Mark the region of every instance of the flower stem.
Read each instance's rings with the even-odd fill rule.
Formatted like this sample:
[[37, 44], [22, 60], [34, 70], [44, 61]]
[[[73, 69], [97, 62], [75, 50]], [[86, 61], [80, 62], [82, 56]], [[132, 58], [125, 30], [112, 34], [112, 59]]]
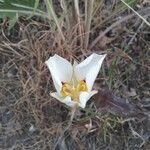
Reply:
[[53, 150], [57, 150], [56, 149], [59, 143], [60, 146], [61, 144], [62, 143], [65, 132], [69, 129], [72, 124], [73, 118], [74, 120], [75, 113], [77, 109], [77, 105], [76, 104], [73, 108], [72, 106], [70, 119], [67, 126], [64, 130], [61, 135], [58, 139], [55, 145], [54, 146]]

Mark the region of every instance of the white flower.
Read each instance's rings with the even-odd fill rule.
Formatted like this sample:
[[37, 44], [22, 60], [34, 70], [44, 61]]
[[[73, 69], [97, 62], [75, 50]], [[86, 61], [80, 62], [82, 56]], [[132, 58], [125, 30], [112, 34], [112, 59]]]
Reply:
[[52, 93], [51, 92], [51, 96], [71, 107], [73, 107], [77, 105], [82, 108], [85, 108], [87, 102], [93, 95], [97, 93], [97, 91], [93, 90], [92, 89], [95, 80], [97, 76], [103, 61], [106, 55], [103, 55], [93, 54], [87, 58], [82, 62], [78, 65], [77, 63], [73, 65], [70, 63], [65, 59], [55, 54], [53, 57], [51, 57], [45, 62], [49, 69], [51, 73], [54, 85], [56, 89], [56, 92]]

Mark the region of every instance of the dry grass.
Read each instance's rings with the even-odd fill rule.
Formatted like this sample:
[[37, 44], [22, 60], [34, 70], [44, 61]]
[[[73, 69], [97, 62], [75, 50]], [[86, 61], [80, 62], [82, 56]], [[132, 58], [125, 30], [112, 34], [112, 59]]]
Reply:
[[[113, 4], [107, 4], [103, 1], [100, 5], [93, 5], [94, 14], [91, 24], [91, 30], [90, 39], [82, 40], [87, 36], [84, 29], [84, 17], [78, 17], [79, 13], [75, 12], [76, 19], [62, 22], [61, 27], [65, 41], [62, 38], [53, 24], [49, 25], [48, 21], [37, 18], [28, 19], [21, 17], [16, 26], [9, 31], [3, 23], [0, 42], [0, 115], [0, 149], [12, 149], [51, 150], [67, 125], [69, 120], [69, 108], [52, 98], [49, 93], [54, 90], [53, 84], [48, 70], [44, 62], [52, 55], [56, 53], [71, 61], [75, 59], [79, 62], [92, 52], [100, 53], [107, 53], [108, 55], [105, 61], [96, 85], [99, 88], [107, 88], [112, 90], [117, 94], [127, 99], [131, 99], [132, 102], [144, 109], [149, 113], [149, 77], [148, 54], [150, 49], [149, 32], [149, 28], [137, 17], [129, 18], [124, 22], [110, 29], [107, 33], [102, 36], [100, 41], [92, 45], [92, 49], [86, 49], [101, 32], [106, 30], [111, 26], [112, 22], [118, 22], [117, 18], [125, 15], [130, 16], [130, 12], [118, 9], [118, 1], [113, 2]], [[79, 110], [76, 115], [71, 126], [65, 134], [62, 142], [58, 144], [57, 148], [66, 150], [87, 149], [85, 150], [96, 149], [149, 149], [150, 146], [148, 142], [150, 135], [150, 122], [148, 117], [132, 116], [121, 116], [118, 114], [99, 111], [99, 99], [92, 98], [85, 110]], [[140, 2], [141, 9], [147, 9]], [[86, 32], [89, 32], [89, 26], [87, 26]], [[83, 10], [83, 5], [81, 2], [80, 6]], [[67, 18], [73, 17], [67, 15]], [[95, 0], [95, 4], [99, 2]], [[63, 7], [66, 13], [67, 10]], [[71, 28], [66, 27], [71, 26]]]

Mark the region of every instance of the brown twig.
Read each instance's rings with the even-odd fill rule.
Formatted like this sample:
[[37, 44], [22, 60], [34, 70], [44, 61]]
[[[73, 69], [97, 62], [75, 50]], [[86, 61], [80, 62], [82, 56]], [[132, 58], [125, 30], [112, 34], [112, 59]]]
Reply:
[[[92, 49], [100, 40], [100, 39], [104, 37], [106, 33], [107, 33], [115, 27], [122, 23], [123, 22], [130, 19], [136, 15], [137, 14], [133, 14], [126, 16], [119, 20], [114, 23], [110, 26], [104, 31], [90, 44], [89, 49]], [[142, 10], [137, 13], [141, 13], [146, 15], [150, 14], [147, 12], [150, 12], [150, 7], [147, 8]]]

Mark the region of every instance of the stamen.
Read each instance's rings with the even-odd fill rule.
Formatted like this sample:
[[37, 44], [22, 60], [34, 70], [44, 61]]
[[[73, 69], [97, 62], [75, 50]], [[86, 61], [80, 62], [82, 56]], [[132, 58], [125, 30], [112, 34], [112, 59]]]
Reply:
[[61, 92], [60, 92], [62, 96], [69, 96], [73, 99], [71, 100], [77, 101], [79, 98], [79, 93], [85, 91], [87, 91], [87, 86], [85, 80], [81, 80], [80, 82], [79, 80], [76, 86], [74, 86], [68, 83], [62, 83], [62, 87]]

